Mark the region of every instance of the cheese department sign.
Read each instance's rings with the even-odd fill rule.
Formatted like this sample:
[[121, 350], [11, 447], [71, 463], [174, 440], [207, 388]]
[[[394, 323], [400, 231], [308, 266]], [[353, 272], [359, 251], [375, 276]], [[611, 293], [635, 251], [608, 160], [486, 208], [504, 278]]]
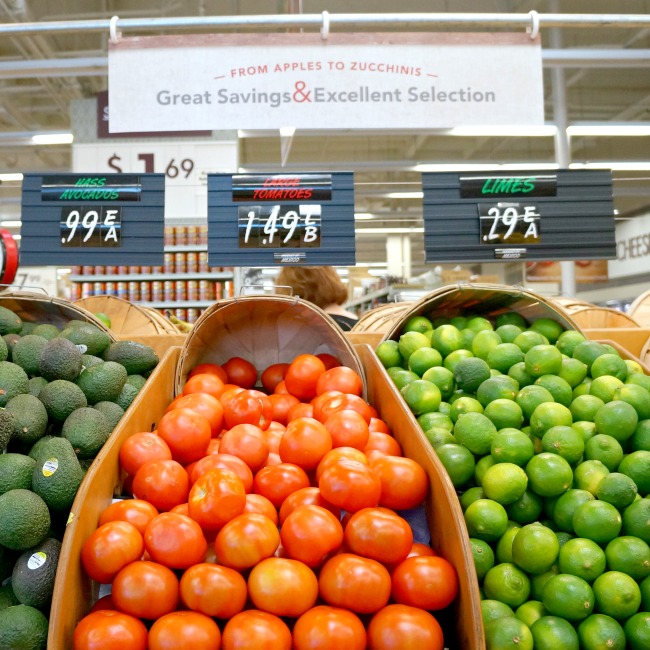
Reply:
[[277, 129], [284, 126], [306, 129], [450, 128], [459, 125], [536, 125], [544, 124], [541, 43], [525, 34], [332, 34], [325, 40], [318, 34], [232, 34], [125, 38], [109, 46], [109, 72], [110, 132], [222, 129]]

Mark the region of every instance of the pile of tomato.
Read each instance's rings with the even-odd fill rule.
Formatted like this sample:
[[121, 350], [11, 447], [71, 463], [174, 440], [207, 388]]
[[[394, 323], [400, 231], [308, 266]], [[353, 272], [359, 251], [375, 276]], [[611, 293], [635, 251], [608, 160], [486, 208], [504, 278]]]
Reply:
[[397, 512], [420, 507], [428, 492], [428, 476], [418, 463], [401, 455], [401, 448], [374, 407], [364, 400], [362, 378], [330, 355], [300, 354], [289, 363], [272, 364], [260, 374], [251, 362], [234, 356], [222, 365], [202, 363], [191, 370], [181, 394], [168, 406], [155, 431], [132, 434], [120, 448], [120, 465], [126, 474], [125, 489], [133, 498], [118, 499], [101, 513], [97, 530], [83, 543], [81, 561], [90, 578], [111, 588], [74, 630], [73, 650], [234, 650], [346, 648], [442, 650], [444, 633], [433, 613], [447, 608], [457, 596], [458, 582], [454, 567], [427, 545], [416, 542], [409, 522]]

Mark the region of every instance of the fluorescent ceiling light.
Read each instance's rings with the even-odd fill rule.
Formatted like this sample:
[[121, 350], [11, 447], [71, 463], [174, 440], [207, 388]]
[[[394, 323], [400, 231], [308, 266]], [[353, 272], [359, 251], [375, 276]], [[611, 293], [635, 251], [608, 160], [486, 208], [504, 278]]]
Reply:
[[45, 145], [68, 144], [73, 143], [73, 135], [70, 133], [52, 133], [50, 134], [41, 134], [32, 136], [31, 140], [34, 145]]
[[482, 126], [464, 126], [454, 127], [448, 130], [449, 135], [458, 136], [466, 136], [479, 137], [484, 136], [488, 137], [492, 136], [505, 137], [552, 137], [556, 134], [557, 130], [556, 126], [552, 125], [531, 126], [521, 125], [491, 126]]
[[423, 198], [423, 192], [418, 191], [416, 192], [395, 192], [387, 193], [386, 196], [387, 198], [404, 199], [419, 199]]
[[570, 169], [606, 169], [626, 171], [646, 171], [650, 170], [650, 162], [635, 162], [613, 161], [609, 162], [603, 161], [601, 162], [577, 163], [571, 163], [569, 166]]
[[502, 164], [496, 163], [492, 164], [488, 163], [461, 163], [457, 164], [435, 163], [422, 163], [418, 164], [414, 167], [414, 171], [423, 172], [471, 172], [475, 171], [490, 172], [525, 170], [550, 170], [559, 169], [558, 163], [541, 163], [529, 162], [527, 163], [506, 163]]
[[362, 228], [358, 229], [355, 229], [355, 234], [413, 234], [424, 233], [424, 228]]
[[371, 213], [355, 213], [354, 217], [356, 221], [357, 220], [368, 220], [373, 219], [375, 215]]
[[9, 220], [5, 221], [0, 221], [0, 226], [7, 227], [20, 227], [21, 225], [21, 221], [19, 220]]
[[0, 182], [18, 182], [23, 180], [23, 173], [2, 173], [0, 176]]
[[571, 125], [567, 127], [567, 135], [573, 136], [650, 136], [650, 124], [615, 124]]

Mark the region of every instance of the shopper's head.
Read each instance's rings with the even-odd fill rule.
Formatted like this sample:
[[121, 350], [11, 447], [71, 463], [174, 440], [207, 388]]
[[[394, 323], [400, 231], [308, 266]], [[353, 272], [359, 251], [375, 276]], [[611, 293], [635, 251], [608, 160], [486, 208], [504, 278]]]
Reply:
[[322, 309], [333, 304], [341, 305], [348, 300], [348, 290], [333, 267], [327, 266], [324, 267], [283, 267], [280, 272], [275, 282], [278, 287], [287, 286], [293, 288], [293, 294], [316, 305]]

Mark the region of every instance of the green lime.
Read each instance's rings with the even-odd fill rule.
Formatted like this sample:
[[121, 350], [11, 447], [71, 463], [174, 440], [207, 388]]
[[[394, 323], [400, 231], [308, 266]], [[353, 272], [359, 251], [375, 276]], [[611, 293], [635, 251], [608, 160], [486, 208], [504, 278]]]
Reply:
[[530, 425], [532, 434], [541, 438], [548, 429], [555, 426], [571, 426], [573, 419], [572, 415], [568, 407], [556, 402], [543, 402], [536, 407], [530, 418]]
[[430, 368], [438, 366], [442, 366], [442, 357], [439, 351], [429, 347], [421, 347], [413, 352], [408, 359], [408, 369], [414, 372], [421, 377]]
[[[631, 371], [628, 364], [628, 375], [625, 383], [639, 385], [649, 391], [650, 391], [650, 375], [646, 375], [642, 370], [640, 366], [638, 371]], [[629, 364], [631, 360], [626, 360], [626, 363]]]
[[456, 364], [453, 371], [453, 375], [457, 388], [472, 394], [477, 390], [481, 383], [490, 377], [490, 369], [487, 363], [483, 359], [476, 357], [470, 357], [461, 360]]
[[641, 605], [641, 593], [637, 582], [631, 577], [619, 571], [607, 571], [599, 576], [593, 583], [593, 588], [597, 611], [610, 616], [617, 620], [623, 620], [635, 614]]
[[397, 341], [393, 340], [387, 340], [380, 343], [375, 350], [375, 352], [380, 361], [385, 368], [396, 367], [401, 367], [404, 360], [399, 350], [399, 345]]
[[555, 344], [562, 353], [571, 357], [576, 346], [586, 340], [584, 335], [576, 330], [567, 330], [560, 334]]
[[572, 392], [573, 399], [578, 396], [586, 394], [590, 394], [590, 390], [591, 384], [593, 380], [588, 376], [575, 387]]
[[573, 390], [566, 380], [562, 379], [559, 375], [547, 374], [539, 377], [535, 380], [535, 384], [543, 386], [545, 388], [552, 394], [555, 401], [563, 405], [568, 407], [571, 403], [573, 399]]
[[519, 390], [519, 386], [516, 381], [507, 375], [497, 375], [489, 378], [482, 382], [476, 391], [476, 397], [484, 407], [490, 402], [496, 399], [507, 399], [514, 400]]
[[566, 620], [558, 616], [547, 615], [538, 619], [531, 627], [535, 650], [579, 650], [579, 645], [578, 634], [572, 625]]
[[457, 444], [457, 441], [453, 435], [448, 429], [441, 427], [432, 427], [423, 431], [426, 438], [434, 449], [444, 444]]
[[516, 337], [524, 331], [522, 328], [514, 324], [510, 324], [506, 323], [497, 327], [495, 330], [500, 337], [503, 343], [513, 343]]
[[541, 601], [530, 600], [518, 607], [515, 612], [516, 617], [518, 618], [530, 628], [535, 621], [548, 614]]
[[461, 487], [467, 483], [474, 475], [475, 467], [475, 462], [474, 457], [468, 449], [458, 444], [449, 443], [443, 444], [435, 448], [435, 452], [446, 470], [454, 487]]
[[579, 621], [584, 619], [592, 613], [595, 602], [594, 592], [588, 582], [579, 577], [574, 575], [561, 573], [551, 578], [544, 586], [542, 596], [542, 602], [549, 613], [555, 616], [560, 616], [569, 621]]
[[459, 501], [463, 512], [476, 500], [485, 498], [484, 493], [482, 487], [478, 486], [474, 486], [466, 490], [459, 495]]
[[513, 311], [511, 312], [505, 312], [497, 315], [495, 319], [495, 324], [497, 328], [504, 325], [515, 325], [523, 330], [527, 328], [528, 324], [525, 318], [518, 312]]
[[437, 386], [431, 382], [421, 379], [407, 383], [400, 391], [402, 396], [412, 412], [417, 416], [429, 412], [436, 411], [441, 401], [441, 393]]
[[559, 574], [559, 568], [556, 563], [550, 570], [542, 574], [536, 575], [530, 577], [531, 592], [530, 595], [531, 599], [541, 601], [542, 597], [543, 588], [547, 581], [552, 577]]
[[628, 440], [629, 451], [640, 451], [638, 450], [650, 451], [650, 419], [639, 421], [634, 433]]
[[650, 418], [650, 392], [642, 386], [631, 383], [619, 387], [615, 390], [614, 397], [615, 400], [621, 400], [633, 406], [637, 414], [640, 421]]
[[466, 327], [476, 332], [486, 331], [490, 331], [494, 329], [492, 322], [488, 319], [482, 316], [470, 316], [466, 323]]
[[603, 614], [592, 614], [579, 624], [577, 630], [580, 643], [580, 647], [584, 650], [625, 650], [626, 646], [626, 637], [623, 629], [619, 623], [611, 617]]
[[486, 645], [486, 650], [533, 650], [533, 639], [531, 631], [523, 621], [514, 616], [510, 616], [491, 621], [486, 624], [484, 629]]
[[623, 535], [612, 540], [606, 545], [605, 552], [608, 570], [619, 571], [628, 575], [639, 583], [650, 575], [650, 546], [642, 540], [634, 536]]
[[477, 574], [478, 580], [482, 581], [488, 570], [494, 566], [495, 561], [494, 552], [488, 543], [483, 540], [475, 538], [470, 538], [469, 540], [472, 553]]
[[646, 498], [637, 500], [625, 509], [623, 513], [623, 527], [622, 531], [624, 535], [632, 535], [638, 537], [650, 545], [650, 499]]
[[431, 346], [438, 350], [444, 358], [452, 352], [462, 347], [462, 337], [459, 329], [450, 324], [442, 324], [434, 329], [431, 339]]
[[443, 363], [443, 367], [447, 369], [453, 373], [456, 366], [462, 359], [471, 358], [475, 356], [470, 350], [465, 348], [461, 348], [450, 353], [444, 357]]
[[453, 422], [457, 422], [458, 418], [462, 415], [470, 413], [483, 413], [484, 409], [480, 402], [473, 397], [463, 396], [456, 399], [452, 402], [449, 415]]
[[105, 313], [101, 312], [97, 312], [93, 314], [97, 318], [108, 328], [110, 329], [112, 325], [112, 323], [110, 317]]
[[563, 545], [570, 540], [576, 537], [570, 533], [554, 530], [556, 536], [560, 545], [560, 549], [562, 549]]
[[575, 397], [569, 406], [574, 421], [582, 420], [594, 422], [595, 415], [599, 408], [604, 406], [604, 402], [599, 398], [593, 395], [586, 394]]
[[451, 371], [444, 367], [440, 366], [433, 366], [425, 371], [422, 376], [422, 379], [432, 382], [439, 388], [441, 395], [443, 399], [449, 399], [452, 395], [456, 387], [453, 374]]
[[427, 317], [420, 315], [416, 315], [408, 318], [402, 327], [402, 332], [416, 331], [423, 333], [427, 330], [432, 330], [433, 326], [431, 322]]
[[609, 469], [599, 460], [594, 459], [584, 461], [574, 469], [574, 487], [579, 489], [588, 491], [595, 496], [597, 492], [598, 485], [604, 476], [609, 473]]
[[451, 404], [447, 401], [442, 400], [438, 408], [438, 412], [445, 415], [449, 416], [451, 420], [451, 418], [450, 414], [451, 410]]
[[482, 487], [487, 498], [492, 499], [503, 505], [508, 505], [515, 502], [523, 495], [527, 488], [528, 480], [526, 473], [521, 467], [512, 463], [498, 463], [488, 468], [482, 479]]
[[593, 500], [584, 502], [577, 507], [574, 513], [573, 520], [573, 526], [575, 534], [579, 537], [590, 539], [599, 544], [606, 544], [618, 535], [622, 526], [622, 520], [621, 515], [615, 507], [606, 502], [598, 500]]
[[590, 491], [574, 488], [568, 490], [558, 497], [553, 510], [553, 519], [559, 530], [572, 533], [573, 531], [573, 516], [578, 506], [587, 501], [594, 500], [595, 497]]
[[[513, 463], [520, 466], [524, 466], [534, 455], [534, 449], [533, 444], [529, 437], [517, 428], [507, 427], [499, 429], [497, 426], [497, 434], [493, 437], [489, 454], [499, 463]], [[494, 403], [494, 401], [488, 405], [488, 409]], [[506, 399], [509, 404], [513, 403]]]
[[606, 559], [605, 554], [601, 547], [592, 540], [583, 538], [573, 538], [565, 543], [560, 550], [558, 560], [559, 568], [562, 574], [568, 574], [576, 576], [589, 583], [591, 583], [606, 570]]
[[512, 608], [508, 605], [498, 600], [492, 599], [481, 599], [481, 606], [482, 618], [484, 625], [493, 620], [515, 615]]
[[520, 529], [520, 525], [510, 525], [497, 542], [495, 548], [496, 562], [497, 564], [504, 563], [513, 563], [512, 549], [512, 545], [515, 537]]
[[521, 569], [532, 575], [539, 575], [549, 570], [557, 559], [559, 551], [559, 542], [554, 532], [540, 523], [532, 523], [524, 526], [520, 529], [513, 541], [512, 550], [513, 562]]
[[597, 460], [604, 464], [610, 472], [617, 469], [624, 455], [623, 449], [619, 441], [609, 435], [601, 434], [596, 434], [585, 443], [585, 452], [584, 456], [586, 460]]
[[429, 338], [421, 332], [413, 331], [409, 331], [400, 335], [398, 342], [398, 348], [401, 355], [407, 363], [412, 353], [421, 348], [432, 347]]
[[525, 470], [529, 480], [529, 488], [538, 495], [544, 497], [550, 497], [557, 496], [565, 492], [571, 486], [573, 478], [573, 473], [570, 464], [563, 458], [555, 454], [543, 452], [533, 457], [527, 464]]
[[387, 369], [387, 373], [398, 389], [399, 390], [409, 383], [420, 379], [418, 375], [409, 370], [397, 367], [391, 367]]
[[599, 408], [595, 415], [594, 420], [597, 432], [611, 436], [617, 439], [621, 443], [631, 437], [635, 430], [638, 422], [638, 416], [636, 411], [633, 406], [621, 400], [612, 400]]
[[474, 480], [477, 485], [482, 487], [483, 478], [485, 474], [489, 468], [497, 463], [491, 455], [485, 455], [477, 461], [474, 474]]
[[608, 349], [599, 342], [591, 340], [584, 340], [576, 345], [574, 348], [571, 356], [578, 359], [584, 363], [590, 368], [595, 360], [600, 356], [608, 353]]
[[558, 376], [565, 380], [573, 389], [582, 383], [585, 379], [588, 371], [586, 364], [576, 359], [569, 357], [562, 357], [561, 367]]
[[486, 360], [490, 368], [496, 369], [503, 373], [507, 373], [514, 364], [519, 363], [524, 360], [524, 354], [519, 347], [512, 343], [503, 342], [497, 345], [489, 351]]
[[639, 612], [630, 617], [625, 623], [623, 627], [629, 650], [647, 650], [650, 646], [650, 612]]
[[575, 463], [581, 459], [584, 453], [585, 445], [581, 434], [570, 426], [562, 425], [550, 427], [543, 435], [541, 445], [542, 451], [552, 453], [558, 454], [570, 463]]
[[627, 378], [628, 370], [627, 366], [622, 358], [616, 354], [603, 354], [595, 359], [591, 366], [590, 372], [592, 379], [606, 375], [610, 375], [615, 377], [624, 382]]
[[532, 322], [529, 328], [531, 330], [539, 333], [546, 337], [550, 344], [555, 344], [559, 337], [565, 330], [561, 324], [550, 318], [543, 317], [537, 319]]
[[483, 413], [469, 412], [460, 415], [456, 421], [453, 433], [458, 442], [466, 447], [473, 453], [480, 456], [490, 453], [492, 440], [496, 434], [497, 430], [494, 424]]
[[512, 607], [517, 607], [527, 601], [530, 591], [530, 581], [527, 575], [512, 563], [502, 563], [496, 565], [488, 571], [484, 579], [483, 586], [486, 596], [491, 599], [495, 599], [505, 603]]
[[532, 384], [523, 387], [519, 390], [515, 398], [516, 403], [521, 407], [524, 416], [526, 420], [530, 419], [537, 406], [545, 402], [554, 402], [552, 394], [542, 386]]
[[638, 489], [637, 485], [633, 479], [625, 474], [620, 472], [613, 472], [603, 477], [598, 485], [596, 495], [598, 499], [609, 503], [621, 511], [632, 503], [633, 503], [638, 493]]
[[522, 496], [516, 501], [510, 504], [505, 508], [509, 519], [521, 525], [532, 523], [538, 520], [542, 512], [543, 506], [543, 502], [541, 497], [530, 490], [526, 490]]
[[432, 412], [426, 413], [417, 417], [418, 423], [424, 431], [430, 428], [442, 428], [447, 429], [450, 433], [453, 429], [453, 422], [449, 416], [439, 411]]
[[536, 345], [550, 344], [548, 340], [544, 335], [529, 329], [524, 331], [514, 339], [513, 343], [519, 347], [525, 353]]
[[517, 382], [518, 386], [521, 388], [534, 384], [535, 378], [530, 375], [526, 370], [524, 361], [522, 361], [512, 365], [506, 374]]
[[500, 336], [494, 330], [482, 330], [477, 332], [472, 341], [472, 351], [475, 356], [485, 360], [488, 356], [489, 352], [502, 343]]
[[508, 522], [506, 511], [502, 505], [490, 499], [480, 499], [471, 503], [465, 512], [464, 516], [468, 531], [470, 537], [475, 537], [484, 541], [489, 542], [495, 541], [505, 532]]
[[531, 348], [525, 353], [524, 358], [525, 366], [528, 373], [532, 376], [536, 378], [549, 374], [558, 374], [561, 368], [562, 362], [562, 354], [554, 345], [536, 345]]
[[498, 430], [506, 428], [511, 428], [518, 429], [523, 424], [524, 418], [522, 409], [515, 401], [507, 399], [497, 399], [490, 402], [485, 406], [484, 415], [490, 419]]
[[605, 403], [612, 401], [617, 389], [623, 386], [623, 382], [615, 377], [608, 375], [604, 375], [591, 380], [589, 387], [589, 393], [598, 397]]
[[590, 421], [578, 420], [573, 422], [572, 427], [581, 434], [582, 438], [585, 443], [590, 439], [596, 435], [595, 424]]
[[[448, 324], [454, 325], [457, 329], [461, 330], [467, 327], [468, 317], [464, 315], [456, 315], [449, 319]], [[442, 324], [444, 323], [439, 323]]]

